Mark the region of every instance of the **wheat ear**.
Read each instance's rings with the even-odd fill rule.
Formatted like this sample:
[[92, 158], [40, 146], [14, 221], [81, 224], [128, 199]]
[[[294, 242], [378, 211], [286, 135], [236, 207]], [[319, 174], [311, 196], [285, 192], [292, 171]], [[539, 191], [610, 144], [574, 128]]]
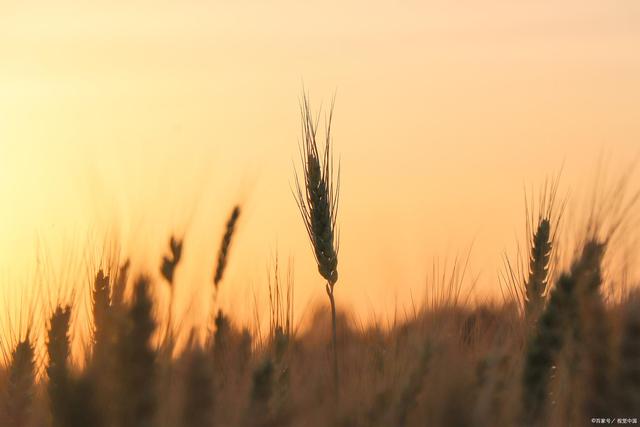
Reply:
[[334, 165], [331, 146], [331, 129], [333, 106], [330, 111], [326, 127], [324, 154], [320, 155], [316, 138], [318, 126], [317, 121], [313, 119], [307, 97], [303, 96], [301, 108], [302, 129], [301, 159], [303, 166], [303, 172], [302, 181], [296, 177], [296, 199], [308, 236], [310, 240], [320, 275], [326, 280], [326, 291], [330, 301], [332, 320], [333, 370], [336, 389], [339, 383], [336, 324], [336, 312], [334, 294], [334, 287], [338, 279], [338, 258], [339, 240], [336, 226], [339, 195], [339, 170], [334, 175]]

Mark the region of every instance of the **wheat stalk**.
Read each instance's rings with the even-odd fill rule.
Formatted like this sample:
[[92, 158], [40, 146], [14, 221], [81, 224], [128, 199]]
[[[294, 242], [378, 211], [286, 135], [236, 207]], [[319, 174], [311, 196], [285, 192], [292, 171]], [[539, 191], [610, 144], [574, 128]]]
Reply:
[[334, 294], [334, 287], [338, 279], [338, 258], [339, 240], [336, 226], [339, 195], [339, 168], [335, 176], [331, 142], [331, 127], [333, 111], [333, 104], [330, 110], [326, 126], [325, 145], [322, 157], [319, 152], [317, 142], [318, 121], [313, 119], [308, 100], [305, 94], [302, 100], [301, 107], [302, 129], [301, 159], [303, 166], [302, 184], [296, 173], [296, 189], [295, 196], [313, 251], [320, 275], [327, 281], [326, 290], [331, 306], [332, 326], [333, 368], [336, 389], [339, 382], [336, 325], [336, 314]]

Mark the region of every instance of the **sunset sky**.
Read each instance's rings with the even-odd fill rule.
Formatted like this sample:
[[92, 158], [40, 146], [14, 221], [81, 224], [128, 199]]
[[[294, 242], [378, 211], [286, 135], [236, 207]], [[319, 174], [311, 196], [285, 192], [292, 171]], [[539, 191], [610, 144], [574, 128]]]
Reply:
[[0, 0], [0, 287], [10, 299], [32, 284], [39, 254], [49, 253], [52, 266], [68, 263], [67, 256], [87, 257], [85, 250], [115, 236], [141, 269], [155, 274], [171, 233], [185, 234], [185, 262], [178, 274], [179, 294], [184, 308], [195, 295], [205, 296], [225, 219], [235, 202], [245, 207], [219, 302], [239, 318], [251, 319], [254, 292], [264, 298], [268, 264], [277, 251], [282, 261], [294, 258], [297, 314], [300, 318], [307, 305], [327, 301], [291, 191], [300, 138], [299, 99], [305, 87], [315, 109], [328, 105], [335, 93], [334, 143], [343, 170], [339, 217], [341, 247], [336, 297], [341, 308], [353, 308], [361, 317], [383, 316], [421, 296], [436, 256], [441, 260], [464, 256], [472, 245], [470, 277], [478, 276], [477, 295], [498, 295], [497, 276], [503, 252], [512, 250], [524, 231], [523, 186], [538, 187], [564, 165], [560, 193], [575, 196], [588, 192], [598, 158], [607, 156], [612, 171], [621, 170], [640, 153], [640, 1], [516, 1], [453, 2], [445, 1], [236, 1], [26, 2]]

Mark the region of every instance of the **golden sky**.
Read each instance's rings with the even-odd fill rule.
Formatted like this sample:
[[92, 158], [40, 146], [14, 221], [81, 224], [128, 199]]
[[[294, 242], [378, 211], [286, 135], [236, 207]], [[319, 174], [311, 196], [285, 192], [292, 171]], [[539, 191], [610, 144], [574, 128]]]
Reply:
[[125, 252], [155, 273], [170, 233], [186, 233], [185, 265], [178, 275], [183, 302], [208, 284], [225, 218], [234, 203], [242, 202], [245, 208], [220, 302], [239, 317], [250, 318], [254, 292], [265, 295], [267, 266], [277, 250], [281, 258], [294, 257], [298, 315], [310, 301], [325, 303], [324, 291], [291, 192], [300, 131], [298, 102], [304, 84], [316, 109], [336, 95], [334, 138], [342, 166], [340, 280], [336, 287], [337, 302], [362, 314], [386, 316], [393, 308], [421, 295], [435, 256], [451, 259], [473, 245], [471, 273], [479, 276], [479, 293], [495, 294], [500, 257], [523, 234], [523, 185], [539, 185], [563, 166], [562, 191], [578, 194], [586, 188], [600, 153], [610, 153], [614, 171], [640, 152], [640, 3], [635, 0], [597, 1], [356, 1], [192, 1], [24, 2], [0, 0], [0, 284], [14, 295], [32, 279], [37, 254], [44, 246], [55, 264], [112, 234], [118, 236]]

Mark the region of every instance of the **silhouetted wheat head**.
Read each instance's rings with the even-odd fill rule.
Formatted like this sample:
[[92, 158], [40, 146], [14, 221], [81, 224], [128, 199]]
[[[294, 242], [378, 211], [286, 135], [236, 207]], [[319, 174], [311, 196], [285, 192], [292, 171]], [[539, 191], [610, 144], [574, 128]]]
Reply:
[[538, 226], [533, 236], [531, 244], [531, 253], [529, 263], [529, 276], [525, 286], [526, 292], [526, 310], [527, 316], [532, 316], [539, 312], [544, 303], [544, 296], [547, 286], [549, 263], [552, 247], [552, 243], [550, 239], [550, 223], [548, 218], [542, 218], [539, 222]]
[[314, 253], [320, 274], [327, 282], [332, 291], [334, 286], [338, 279], [338, 241], [336, 225], [339, 194], [339, 169], [335, 175], [331, 141], [331, 126], [333, 107], [330, 112], [326, 127], [324, 150], [322, 158], [318, 149], [317, 138], [318, 123], [312, 116], [306, 95], [302, 101], [302, 125], [303, 131], [301, 149], [301, 155], [303, 167], [302, 183], [296, 178], [296, 198]]
[[[168, 306], [168, 313], [164, 338], [162, 345], [163, 355], [166, 358], [170, 358], [174, 351], [175, 341], [173, 326], [173, 315], [175, 300], [175, 290], [174, 277], [176, 269], [182, 257], [183, 240], [175, 237], [171, 235], [169, 242], [170, 256], [163, 256], [160, 271], [162, 275], [169, 285], [170, 296]], [[167, 374], [170, 376], [170, 372]]]
[[135, 282], [133, 297], [125, 318], [121, 325], [116, 356], [118, 360], [118, 376], [117, 381], [119, 390], [116, 394], [118, 398], [118, 425], [124, 427], [150, 427], [154, 426], [157, 405], [156, 352], [152, 347], [151, 340], [156, 327], [156, 323], [153, 317], [153, 303], [150, 293], [150, 281], [145, 277], [141, 277]]
[[[531, 324], [535, 321], [543, 309], [550, 276], [550, 262], [556, 238], [557, 233], [564, 210], [565, 204], [557, 205], [557, 196], [559, 180], [559, 176], [549, 181], [546, 181], [540, 193], [537, 210], [533, 202], [530, 207], [525, 196], [525, 205], [527, 220], [527, 233], [529, 240], [530, 253], [528, 263], [528, 276], [525, 281], [525, 313]], [[534, 216], [534, 210], [538, 211], [537, 217]]]
[[182, 240], [177, 239], [173, 236], [171, 236], [169, 244], [170, 254], [169, 256], [163, 256], [161, 267], [161, 274], [170, 285], [173, 285], [175, 269], [180, 261], [181, 260], [183, 243]]
[[594, 238], [585, 243], [580, 264], [574, 267], [571, 271], [582, 280], [579, 285], [580, 291], [579, 324], [581, 338], [576, 344], [576, 359], [579, 360], [583, 375], [577, 387], [579, 396], [582, 400], [581, 413], [586, 418], [591, 419], [609, 411], [613, 406], [613, 360], [611, 356], [613, 348], [611, 327], [601, 290], [603, 283], [602, 265], [607, 245]]
[[[572, 361], [577, 364], [583, 353], [588, 358], [602, 361], [606, 359], [601, 356], [601, 351], [583, 343], [586, 325], [592, 324], [594, 320], [587, 316], [595, 316], [599, 322], [604, 320], [593, 312], [593, 305], [588, 300], [599, 288], [602, 282], [601, 265], [606, 245], [595, 240], [589, 240], [584, 244], [581, 254], [573, 263], [569, 273], [562, 274], [551, 293], [550, 300], [540, 318], [526, 349], [523, 379], [523, 413], [522, 422], [529, 426], [543, 424], [547, 415], [546, 406], [549, 395], [549, 383], [551, 379], [551, 371], [557, 362], [558, 353], [570, 336], [575, 347], [570, 349], [574, 355]], [[599, 338], [605, 340], [605, 332], [597, 328]], [[602, 342], [604, 351], [608, 350], [606, 342]], [[591, 382], [601, 382], [596, 375]], [[606, 366], [599, 366], [595, 370], [604, 370]], [[585, 303], [590, 311], [585, 313]], [[576, 351], [583, 348], [581, 354]]]
[[70, 355], [70, 342], [69, 331], [71, 310], [70, 306], [62, 306], [58, 305], [50, 319], [47, 342], [48, 364], [46, 368], [48, 379], [48, 384], [47, 386], [53, 425], [57, 427], [68, 427], [70, 424], [71, 409], [69, 403], [69, 397], [71, 393], [71, 379], [70, 370], [68, 364], [68, 359]]
[[224, 234], [219, 249], [217, 259], [217, 263], [214, 276], [214, 283], [216, 290], [223, 278], [226, 266], [228, 261], [229, 253], [236, 225], [241, 213], [240, 206], [235, 206], [232, 211], [227, 221]]
[[27, 332], [26, 338], [18, 343], [12, 351], [8, 371], [6, 405], [7, 417], [11, 426], [20, 427], [25, 427], [30, 425], [30, 421], [35, 390], [35, 378], [36, 372], [34, 347]]
[[526, 349], [523, 376], [523, 405], [522, 424], [536, 426], [544, 419], [548, 394], [548, 389], [551, 378], [551, 371], [556, 361], [556, 357], [563, 345], [565, 330], [567, 323], [567, 312], [571, 311], [576, 304], [576, 282], [571, 275], [563, 274], [552, 291], [548, 305], [542, 314], [533, 335], [530, 339]]
[[338, 372], [336, 322], [336, 313], [334, 295], [334, 287], [338, 279], [338, 260], [339, 240], [337, 230], [337, 213], [339, 197], [339, 168], [335, 174], [332, 149], [331, 128], [333, 109], [332, 105], [326, 125], [324, 150], [322, 156], [318, 149], [317, 136], [318, 124], [312, 115], [306, 94], [302, 100], [301, 110], [302, 126], [301, 160], [303, 167], [302, 184], [296, 173], [296, 200], [308, 235], [310, 240], [320, 275], [327, 281], [326, 290], [331, 304], [332, 322], [332, 338], [334, 358], [333, 366], [336, 388], [338, 384]]
[[109, 324], [109, 318], [111, 306], [111, 293], [110, 280], [109, 276], [105, 276], [101, 269], [97, 274], [94, 283], [92, 300], [93, 318], [93, 332], [92, 336], [95, 351], [101, 351], [108, 337], [110, 325]]

